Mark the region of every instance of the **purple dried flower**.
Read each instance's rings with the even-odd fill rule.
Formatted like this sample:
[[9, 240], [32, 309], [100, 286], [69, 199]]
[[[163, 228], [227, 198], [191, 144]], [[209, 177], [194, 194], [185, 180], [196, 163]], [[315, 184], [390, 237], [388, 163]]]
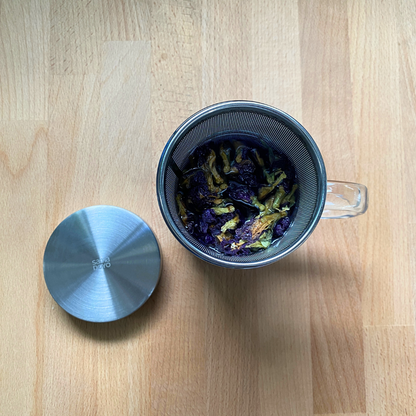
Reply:
[[203, 234], [199, 236], [198, 239], [201, 243], [207, 246], [210, 246], [215, 245], [215, 237], [209, 234]]
[[235, 199], [233, 200], [241, 201], [246, 203], [251, 204], [251, 198], [255, 196], [255, 194], [251, 189], [246, 186], [235, 186], [230, 189], [229, 194], [230, 198]]
[[245, 184], [251, 187], [255, 187], [259, 185], [258, 180], [255, 174], [256, 168], [256, 167], [252, 161], [248, 161], [246, 160], [239, 164], [234, 164], [237, 169], [239, 173], [238, 175], [238, 179]]
[[278, 238], [283, 236], [286, 231], [289, 227], [290, 223], [290, 218], [288, 217], [284, 217], [277, 222], [274, 228], [274, 235], [273, 233], [274, 238]]
[[210, 224], [216, 222], [216, 216], [215, 212], [211, 209], [208, 209], [204, 211], [202, 215], [202, 220], [208, 224]]
[[207, 186], [205, 185], [201, 185], [196, 187], [191, 188], [191, 189], [188, 195], [189, 199], [192, 203], [197, 209], [201, 210], [210, 205], [211, 204], [210, 193]]
[[283, 186], [284, 191], [287, 195], [290, 192], [292, 185], [290, 180], [286, 178], [287, 179], [285, 179], [281, 182], [281, 186]]
[[250, 244], [254, 242], [252, 236], [252, 226], [256, 219], [252, 218], [251, 220], [245, 222], [241, 227], [236, 230], [235, 234], [238, 241], [241, 240], [246, 241]]
[[235, 213], [227, 213], [216, 217], [216, 221], [214, 225], [213, 223], [210, 228], [213, 235], [217, 235], [221, 233], [221, 228], [225, 223], [229, 221], [235, 217]]
[[231, 239], [229, 240], [222, 240], [220, 244], [223, 253], [234, 256], [243, 256], [251, 254], [251, 253], [250, 249], [245, 248], [247, 244], [239, 245], [237, 239]]
[[207, 161], [207, 157], [210, 151], [210, 149], [207, 144], [205, 144], [196, 148], [193, 154], [196, 159], [197, 163], [197, 166], [200, 167]]

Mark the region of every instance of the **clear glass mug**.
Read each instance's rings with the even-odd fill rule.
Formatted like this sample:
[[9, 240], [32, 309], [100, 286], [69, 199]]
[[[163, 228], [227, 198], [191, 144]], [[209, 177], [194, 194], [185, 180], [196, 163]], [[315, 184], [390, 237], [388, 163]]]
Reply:
[[[219, 266], [244, 269], [264, 266], [280, 260], [304, 243], [314, 229], [321, 218], [347, 218], [366, 213], [368, 202], [367, 189], [364, 185], [346, 182], [327, 181], [323, 158], [315, 142], [303, 126], [292, 117], [280, 110], [265, 104], [249, 101], [227, 101], [210, 106], [194, 114], [181, 124], [168, 141], [161, 155], [157, 172], [157, 195], [160, 209], [167, 226], [180, 243], [198, 257], [208, 262]], [[261, 139], [263, 143], [285, 154], [293, 165], [297, 174], [298, 184], [297, 211], [291, 226], [282, 238], [263, 251], [240, 257], [225, 255], [203, 245], [187, 232], [178, 214], [175, 198], [178, 187], [178, 181], [192, 151], [201, 144], [218, 136], [223, 136], [228, 134], [246, 134]]]

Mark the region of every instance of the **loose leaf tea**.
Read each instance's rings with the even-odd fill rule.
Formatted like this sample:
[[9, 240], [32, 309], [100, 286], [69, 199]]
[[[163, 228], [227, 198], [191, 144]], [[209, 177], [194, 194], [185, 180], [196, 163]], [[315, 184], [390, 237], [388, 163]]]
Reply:
[[262, 145], [259, 141], [248, 140], [242, 137], [235, 137], [224, 140], [210, 141], [196, 148], [192, 154], [182, 176], [179, 181], [179, 190], [176, 196], [178, 213], [187, 231], [203, 244], [227, 255], [244, 256], [266, 249], [276, 240], [282, 237], [290, 225], [296, 202], [297, 187], [295, 170], [286, 156]]

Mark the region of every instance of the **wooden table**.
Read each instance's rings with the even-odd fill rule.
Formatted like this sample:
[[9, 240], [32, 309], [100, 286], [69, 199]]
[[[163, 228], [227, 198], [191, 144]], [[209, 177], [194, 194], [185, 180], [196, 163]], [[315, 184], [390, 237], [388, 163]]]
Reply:
[[[405, 415], [416, 415], [416, 358], [414, 317], [416, 154], [416, 1], [341, 0], [163, 1], [2, 0], [0, 8], [0, 268], [0, 402], [2, 415], [207, 415], [218, 416]], [[155, 176], [159, 156], [170, 135], [183, 120], [206, 105], [229, 99], [257, 100], [281, 108], [303, 123], [323, 152], [329, 178], [364, 183], [369, 187], [370, 207], [366, 215], [354, 219], [321, 221], [313, 235], [299, 250], [272, 266], [252, 271], [232, 271], [211, 266], [190, 255], [171, 235], [161, 217], [156, 201]], [[69, 316], [53, 301], [44, 283], [41, 258], [52, 230], [71, 212], [95, 204], [117, 205], [137, 213], [152, 227], [159, 240], [165, 265], [155, 295], [131, 317], [109, 324], [86, 323]]]

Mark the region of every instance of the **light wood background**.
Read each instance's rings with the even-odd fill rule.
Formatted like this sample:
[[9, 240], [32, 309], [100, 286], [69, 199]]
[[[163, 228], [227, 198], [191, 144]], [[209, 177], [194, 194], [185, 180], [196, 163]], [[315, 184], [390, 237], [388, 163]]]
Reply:
[[[416, 415], [415, 281], [416, 205], [416, 2], [412, 0], [250, 0], [145, 0], [1, 0], [0, 10], [0, 415], [205, 415], [209, 416]], [[370, 207], [366, 215], [354, 219], [321, 221], [313, 235], [297, 252], [269, 267], [253, 271], [232, 271], [211, 266], [193, 257], [171, 236], [158, 210], [155, 189], [156, 166], [163, 147], [175, 128], [187, 117], [207, 105], [229, 99], [251, 99], [279, 107], [301, 121], [316, 140], [324, 156], [329, 178], [361, 182], [369, 187]], [[43, 280], [42, 259], [47, 239], [59, 222], [76, 210], [95, 204], [114, 204], [135, 212], [151, 225], [161, 244], [164, 266], [159, 287], [145, 306], [128, 318], [111, 324], [89, 324], [68, 316], [52, 299]]]

